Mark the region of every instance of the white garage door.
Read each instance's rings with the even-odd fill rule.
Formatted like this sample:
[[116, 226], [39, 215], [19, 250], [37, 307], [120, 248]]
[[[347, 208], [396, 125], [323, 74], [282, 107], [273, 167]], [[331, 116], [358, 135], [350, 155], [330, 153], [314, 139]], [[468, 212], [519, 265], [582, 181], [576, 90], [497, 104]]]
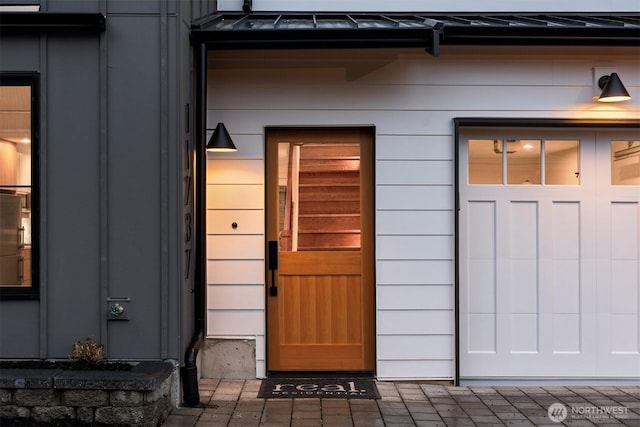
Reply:
[[640, 132], [523, 130], [517, 131], [468, 129], [460, 134], [460, 210], [459, 214], [460, 314], [460, 379], [525, 378], [638, 378], [640, 374], [640, 236]]

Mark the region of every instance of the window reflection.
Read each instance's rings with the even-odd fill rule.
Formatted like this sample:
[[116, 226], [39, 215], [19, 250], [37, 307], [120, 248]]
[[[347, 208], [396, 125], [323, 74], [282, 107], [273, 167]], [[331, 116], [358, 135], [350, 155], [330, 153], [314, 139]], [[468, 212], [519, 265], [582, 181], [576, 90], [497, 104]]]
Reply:
[[540, 147], [541, 145], [539, 140], [507, 140], [507, 184], [541, 184], [540, 163]]
[[611, 185], [640, 185], [640, 141], [611, 141]]
[[503, 140], [469, 140], [468, 145], [468, 176], [469, 184], [502, 184], [502, 162]]
[[579, 176], [579, 141], [575, 140], [546, 140], [544, 149], [545, 155], [545, 184], [550, 185], [576, 185], [580, 183]]
[[280, 251], [320, 251], [351, 250], [360, 249], [360, 145], [356, 143], [290, 143], [280, 142], [279, 147], [279, 229]]
[[30, 287], [32, 283], [31, 278], [31, 156], [31, 86], [9, 85], [0, 85], [0, 287]]
[[[506, 180], [506, 184], [513, 185], [576, 185], [580, 184], [579, 175], [579, 150], [580, 142], [576, 140], [507, 139], [473, 139], [468, 141], [468, 174], [469, 184], [502, 184]], [[541, 160], [544, 151], [544, 162]]]

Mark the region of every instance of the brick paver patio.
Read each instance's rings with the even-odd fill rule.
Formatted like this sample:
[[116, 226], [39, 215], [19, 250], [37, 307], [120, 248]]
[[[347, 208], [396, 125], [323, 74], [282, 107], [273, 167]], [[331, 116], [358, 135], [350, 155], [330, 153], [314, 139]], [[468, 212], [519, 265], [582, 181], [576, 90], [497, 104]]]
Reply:
[[167, 427], [232, 427], [266, 426], [277, 427], [328, 426], [332, 427], [433, 426], [575, 426], [612, 425], [640, 427], [640, 386], [594, 386], [508, 387], [459, 387], [410, 382], [378, 382], [377, 386], [381, 396], [380, 400], [352, 399], [260, 399], [256, 397], [261, 380], [222, 380], [202, 379], [200, 383], [200, 393], [204, 408], [176, 408], [162, 426]]

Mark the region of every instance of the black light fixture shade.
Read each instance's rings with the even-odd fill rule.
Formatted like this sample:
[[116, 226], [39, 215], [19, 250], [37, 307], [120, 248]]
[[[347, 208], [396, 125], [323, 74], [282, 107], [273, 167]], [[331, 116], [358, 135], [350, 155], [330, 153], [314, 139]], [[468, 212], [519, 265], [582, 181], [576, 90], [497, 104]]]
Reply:
[[206, 151], [219, 152], [229, 152], [238, 151], [223, 123], [218, 123], [212, 136], [208, 142], [206, 146]]
[[611, 73], [613, 74], [603, 76], [598, 80], [598, 84], [602, 91], [598, 99], [599, 102], [619, 102], [631, 99], [631, 97], [621, 81], [617, 73]]

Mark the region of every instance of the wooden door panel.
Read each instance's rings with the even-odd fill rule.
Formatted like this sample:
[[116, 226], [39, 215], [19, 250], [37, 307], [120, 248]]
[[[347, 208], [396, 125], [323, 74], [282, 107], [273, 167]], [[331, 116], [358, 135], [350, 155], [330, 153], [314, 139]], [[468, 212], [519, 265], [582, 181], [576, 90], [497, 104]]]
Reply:
[[302, 252], [280, 252], [279, 276], [300, 275], [360, 275], [361, 267], [361, 255], [359, 251], [338, 251], [334, 252], [322, 251], [306, 251]]
[[362, 288], [359, 276], [331, 274], [333, 275], [297, 275], [281, 276], [279, 285], [280, 359], [281, 364], [291, 369], [362, 369], [362, 339], [361, 326], [362, 304]]
[[362, 336], [362, 329], [360, 322], [362, 300], [361, 295], [362, 290], [359, 276], [288, 276], [281, 279], [278, 291], [278, 296], [281, 300], [279, 315], [280, 326], [285, 332], [282, 337], [281, 344], [325, 344], [329, 343], [346, 344], [360, 343]]
[[278, 291], [281, 301], [279, 313], [279, 320], [281, 324], [281, 344], [325, 344], [329, 343], [346, 344], [360, 344], [362, 339], [360, 329], [362, 294], [360, 278], [356, 276], [291, 276], [281, 277]]
[[358, 345], [340, 345], [332, 344], [330, 345], [282, 345], [280, 349], [280, 358], [289, 370], [362, 370], [362, 346]]

